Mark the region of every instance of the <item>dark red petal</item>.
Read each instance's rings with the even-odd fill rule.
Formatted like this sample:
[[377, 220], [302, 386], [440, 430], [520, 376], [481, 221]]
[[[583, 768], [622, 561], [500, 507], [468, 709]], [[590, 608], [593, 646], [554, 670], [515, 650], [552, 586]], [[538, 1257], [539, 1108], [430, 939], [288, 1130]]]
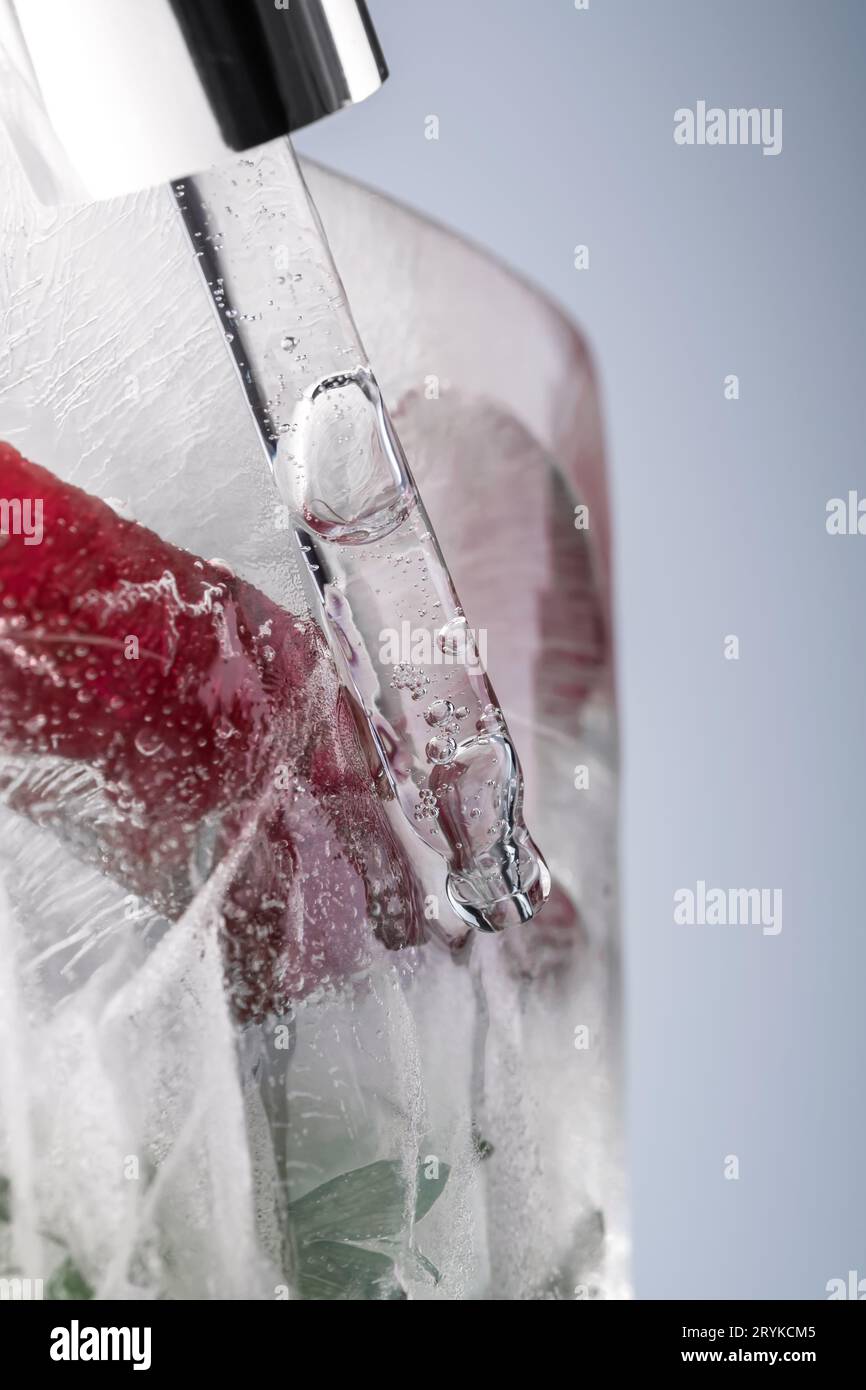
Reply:
[[64, 835], [81, 854], [176, 918], [214, 866], [232, 851], [239, 859], [224, 901], [226, 954], [239, 1013], [260, 1013], [360, 967], [367, 949], [371, 916], [390, 946], [404, 944], [418, 934], [417, 891], [402, 862], [354, 731], [352, 714], [317, 627], [282, 610], [250, 585], [175, 547], [0, 443], [0, 498], [29, 501], [31, 520], [41, 512], [41, 540], [17, 533], [0, 538], [0, 745], [7, 756], [0, 784], [13, 807]]

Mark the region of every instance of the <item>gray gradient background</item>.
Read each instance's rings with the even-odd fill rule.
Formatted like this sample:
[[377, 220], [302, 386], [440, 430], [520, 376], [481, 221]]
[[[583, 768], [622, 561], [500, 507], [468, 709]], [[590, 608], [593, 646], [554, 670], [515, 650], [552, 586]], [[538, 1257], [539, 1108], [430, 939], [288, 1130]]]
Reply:
[[[644, 1297], [822, 1297], [828, 1279], [866, 1268], [866, 1128], [863, 1120], [864, 1026], [864, 587], [866, 538], [826, 536], [826, 499], [866, 485], [863, 369], [866, 88], [866, 3], [849, 0], [593, 0], [585, 14], [566, 0], [369, 0], [393, 74], [377, 98], [302, 135], [299, 149], [403, 199], [485, 244], [552, 294], [583, 326], [597, 357], [604, 396], [615, 528], [619, 682], [624, 762], [622, 837], [630, 1083], [629, 1123], [637, 1294]], [[784, 151], [773, 159], [752, 148], [679, 148], [672, 139], [674, 110], [703, 98], [711, 105], [784, 107]], [[782, 887], [783, 933], [764, 938], [757, 927], [675, 927], [671, 895], [700, 878], [723, 887]], [[726, 403], [721, 384], [729, 371], [740, 375], [741, 400]], [[590, 271], [573, 270], [573, 246], [590, 245]], [[740, 662], [722, 659], [725, 634], [740, 636]], [[724, 1155], [739, 1155], [740, 1181], [723, 1179]], [[424, 140], [426, 114], [440, 116], [440, 141]]]

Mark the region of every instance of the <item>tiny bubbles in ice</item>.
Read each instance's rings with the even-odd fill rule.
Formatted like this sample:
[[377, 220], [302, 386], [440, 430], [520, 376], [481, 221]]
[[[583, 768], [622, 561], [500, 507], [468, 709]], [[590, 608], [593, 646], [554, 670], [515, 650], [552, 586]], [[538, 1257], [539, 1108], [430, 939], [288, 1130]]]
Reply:
[[479, 733], [493, 734], [499, 732], [504, 728], [505, 722], [501, 710], [492, 704], [487, 704], [476, 723], [476, 727]]
[[414, 817], [417, 821], [428, 819], [434, 819], [438, 817], [439, 813], [439, 808], [436, 803], [436, 799], [434, 794], [428, 787], [420, 791], [419, 800], [415, 808]]
[[149, 757], [154, 756], [163, 746], [162, 740], [156, 730], [140, 729], [136, 735], [134, 741], [135, 748], [142, 756]]
[[459, 616], [448, 621], [439, 631], [436, 639], [438, 647], [444, 654], [460, 658], [464, 658], [471, 649], [472, 638], [465, 617]]
[[449, 735], [435, 735], [427, 742], [425, 751], [429, 761], [438, 765], [445, 764], [453, 760], [457, 750], [457, 744], [454, 738]]
[[427, 723], [433, 726], [441, 724], [449, 719], [454, 714], [454, 706], [450, 700], [439, 698], [432, 701], [425, 711], [424, 716]]

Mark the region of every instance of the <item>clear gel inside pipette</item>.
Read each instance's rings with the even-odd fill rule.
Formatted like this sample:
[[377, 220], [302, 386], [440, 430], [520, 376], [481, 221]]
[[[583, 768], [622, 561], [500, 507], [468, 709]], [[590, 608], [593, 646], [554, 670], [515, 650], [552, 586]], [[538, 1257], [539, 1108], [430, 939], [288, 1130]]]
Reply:
[[176, 197], [294, 529], [311, 593], [343, 679], [362, 713], [387, 785], [416, 835], [446, 860], [448, 900], [461, 921], [492, 932], [532, 917], [549, 894], [550, 875], [522, 820], [522, 769], [484, 666], [485, 633], [473, 631], [464, 614], [343, 296], [343, 292], [288, 140], [280, 141], [247, 158], [174, 186]]

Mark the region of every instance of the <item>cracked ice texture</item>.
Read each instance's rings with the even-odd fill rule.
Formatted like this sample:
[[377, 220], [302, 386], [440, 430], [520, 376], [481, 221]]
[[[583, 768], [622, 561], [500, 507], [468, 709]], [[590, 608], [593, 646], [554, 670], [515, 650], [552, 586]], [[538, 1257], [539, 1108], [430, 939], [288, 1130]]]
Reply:
[[[12, 1261], [36, 1274], [52, 1259], [41, 1231], [57, 1234], [101, 1297], [270, 1297], [281, 1281], [277, 1178], [296, 1196], [337, 1173], [389, 1156], [413, 1173], [419, 1151], [450, 1163], [450, 1181], [417, 1235], [442, 1277], [435, 1287], [407, 1264], [400, 1274], [412, 1298], [572, 1298], [579, 1283], [618, 1297], [626, 1291], [618, 1121], [615, 848], [616, 757], [608, 640], [608, 528], [599, 415], [591, 364], [575, 330], [535, 294], [481, 254], [379, 197], [313, 167], [307, 172], [358, 322], [472, 624], [486, 628], [490, 672], [521, 749], [530, 814], [558, 884], [539, 922], [453, 956], [432, 944], [397, 955], [375, 949], [355, 992], [306, 1005], [294, 1019], [292, 1054], [275, 1052], [272, 1029], [245, 1031], [241, 1069], [213, 931], [223, 884], [214, 875], [180, 920], [170, 925], [10, 811], [0, 811], [3, 877], [0, 905], [0, 1170], [13, 1178]], [[306, 614], [301, 582], [274, 519], [275, 494], [168, 195], [163, 189], [91, 210], [47, 212], [33, 204], [2, 147], [13, 189], [0, 214], [9, 255], [1, 270], [0, 435], [65, 479], [118, 505], [167, 541], [208, 559], [217, 555], [286, 611]], [[591, 504], [591, 532], [573, 530], [576, 498]], [[147, 1181], [125, 1180], [123, 1161], [135, 1154]], [[576, 765], [589, 766], [589, 789], [574, 791]], [[590, 1049], [574, 1048], [574, 1028], [589, 1026]], [[438, 400], [424, 394], [428, 375], [439, 377]], [[279, 1104], [262, 1078], [279, 1076]]]

